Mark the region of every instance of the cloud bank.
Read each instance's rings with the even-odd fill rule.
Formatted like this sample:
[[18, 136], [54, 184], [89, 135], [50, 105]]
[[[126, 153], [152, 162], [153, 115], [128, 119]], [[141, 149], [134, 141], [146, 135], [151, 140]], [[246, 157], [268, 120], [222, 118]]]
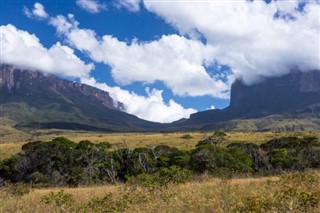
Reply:
[[121, 89], [120, 87], [111, 87], [104, 83], [99, 83], [93, 78], [88, 79], [82, 79], [82, 83], [90, 85], [109, 92], [110, 96], [114, 99], [119, 101], [125, 104], [127, 112], [135, 115], [146, 120], [159, 122], [164, 123], [172, 122], [178, 120], [182, 118], [189, 118], [190, 114], [197, 112], [197, 110], [190, 108], [185, 108], [171, 99], [168, 104], [164, 102], [162, 95], [162, 90], [159, 90], [146, 88], [148, 95], [146, 96], [137, 95], [136, 93]]
[[228, 98], [228, 87], [226, 83], [206, 72], [206, 66], [210, 66], [215, 62], [213, 56], [215, 55], [216, 49], [212, 46], [204, 44], [196, 40], [190, 39], [177, 35], [164, 35], [158, 40], [147, 42], [141, 42], [135, 39], [129, 44], [109, 35], [105, 35], [100, 39], [93, 30], [79, 28], [79, 23], [75, 21], [73, 15], [66, 17], [60, 15], [51, 19], [50, 24], [56, 27], [58, 33], [66, 38], [66, 41], [75, 48], [87, 54], [90, 58], [96, 62], [101, 62], [111, 66], [112, 75], [115, 81], [121, 85], [127, 85], [136, 82], [141, 82], [151, 84], [157, 81], [162, 81], [175, 95], [184, 96], [197, 96], [210, 95], [215, 97]]
[[320, 62], [319, 58], [320, 52], [320, 21], [320, 5], [318, 1], [273, 1], [269, 4], [263, 1], [248, 1], [244, 0], [234, 1], [201, 1], [197, 2], [193, 1], [149, 1], [145, 0], [144, 5], [148, 10], [158, 15], [180, 32], [181, 35], [186, 35], [196, 38], [203, 37], [207, 40], [207, 44], [211, 45], [217, 49], [214, 56], [219, 63], [229, 65], [233, 72], [229, 78], [242, 78], [246, 83], [251, 84], [263, 77], [277, 76], [285, 74], [293, 70], [297, 70], [306, 71], [320, 68]]
[[0, 26], [1, 54], [1, 63], [7, 63], [14, 64], [19, 66], [33, 68], [41, 70], [45, 72], [73, 78], [88, 78], [90, 75], [90, 71], [94, 68], [93, 63], [87, 64], [77, 57], [74, 53], [73, 49], [58, 42], [49, 48], [50, 49], [44, 47], [36, 36], [25, 31], [17, 29], [14, 25], [9, 24]]

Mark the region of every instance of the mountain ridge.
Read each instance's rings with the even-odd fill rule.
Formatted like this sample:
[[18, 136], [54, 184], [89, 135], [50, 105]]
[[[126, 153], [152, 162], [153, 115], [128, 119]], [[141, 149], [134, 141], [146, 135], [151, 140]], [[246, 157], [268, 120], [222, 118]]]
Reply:
[[2, 115], [16, 121], [18, 127], [31, 128], [44, 128], [48, 127], [53, 128], [57, 128], [82, 129], [102, 131], [103, 130], [111, 132], [118, 131], [141, 131], [152, 130], [160, 124], [143, 120], [122, 111], [126, 109], [123, 104], [115, 101], [110, 97], [109, 93], [87, 85], [60, 79], [56, 76], [26, 69], [16, 68], [13, 65], [1, 64], [0, 86]]
[[174, 131], [213, 130], [221, 129], [229, 131], [283, 131], [306, 130], [320, 130], [320, 74], [318, 70], [307, 72], [293, 72], [280, 77], [269, 78], [257, 84], [246, 85], [239, 79], [232, 83], [230, 105], [223, 109], [208, 110], [191, 114], [189, 119], [183, 119], [167, 124], [146, 121], [135, 116], [124, 112], [125, 108], [123, 104], [115, 101], [110, 97], [109, 93], [87, 85], [60, 79], [56, 76], [27, 69], [16, 68], [12, 65], [2, 64], [0, 78], [1, 110], [0, 115], [15, 121], [15, 128], [25, 128], [66, 129], [113, 132], [150, 131], [157, 131], [170, 132]]

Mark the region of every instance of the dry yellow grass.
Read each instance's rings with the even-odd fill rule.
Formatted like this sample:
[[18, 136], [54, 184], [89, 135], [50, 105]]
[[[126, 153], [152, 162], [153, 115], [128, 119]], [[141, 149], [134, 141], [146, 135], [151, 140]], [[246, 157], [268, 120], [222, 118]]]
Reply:
[[5, 144], [0, 144], [0, 160], [2, 160], [11, 156], [18, 153], [20, 150], [21, 152], [21, 148], [24, 143], [3, 143]]
[[[111, 193], [114, 198], [119, 199], [120, 203], [128, 201], [129, 205], [125, 208], [125, 212], [193, 212], [197, 213], [206, 212], [231, 212], [235, 208], [244, 204], [246, 198], [250, 197], [262, 199], [268, 199], [277, 204], [278, 201], [272, 201], [278, 193], [286, 190], [293, 186], [294, 182], [290, 182], [290, 178], [284, 180], [280, 177], [248, 178], [225, 180], [206, 177], [204, 181], [198, 182], [193, 182], [182, 185], [173, 185], [167, 189], [151, 191], [140, 187], [128, 189], [122, 184], [117, 185], [74, 188], [61, 188], [35, 189], [29, 194], [21, 196], [9, 196], [0, 190], [0, 213], [15, 212], [43, 212], [47, 213], [61, 211], [69, 212], [78, 208], [82, 203], [87, 203], [95, 197], [103, 198], [107, 193]], [[67, 209], [50, 204], [46, 204], [40, 200], [42, 197], [48, 195], [51, 191], [56, 192], [62, 189], [66, 193], [71, 194], [75, 201], [72, 208]], [[316, 194], [320, 192], [316, 184], [308, 181], [302, 184], [298, 182], [295, 187], [305, 191], [306, 193], [313, 192]], [[295, 196], [290, 201], [295, 209], [296, 202]], [[310, 212], [318, 212], [320, 209], [319, 204]], [[314, 172], [319, 178], [320, 171]], [[279, 209], [283, 208], [280, 205], [275, 207]], [[303, 212], [300, 209], [293, 212]], [[254, 206], [260, 203], [253, 203]], [[121, 199], [126, 199], [126, 201], [120, 200]]]
[[[12, 196], [0, 197], [0, 212], [40, 212], [52, 212], [48, 206], [41, 202], [41, 198], [51, 192], [57, 192], [61, 190], [72, 195], [75, 198], [77, 205], [90, 201], [94, 197], [101, 197], [108, 193], [118, 193], [125, 185], [119, 185], [99, 186], [75, 188], [57, 188], [37, 189], [33, 190], [30, 194], [24, 195], [20, 197], [16, 196]], [[190, 205], [183, 202], [190, 202], [199, 199], [211, 199], [206, 196], [213, 196], [216, 192], [218, 186], [221, 185], [222, 181], [218, 179], [211, 179], [207, 181], [191, 183], [179, 186], [172, 186], [171, 190], [173, 194], [178, 195], [175, 193], [180, 192], [177, 197], [168, 203], [168, 209], [174, 205]], [[246, 188], [248, 184], [257, 183], [257, 182], [262, 183], [270, 179], [270, 180], [277, 179], [275, 176], [270, 178], [256, 179], [242, 179], [232, 180], [228, 182], [228, 186], [233, 187], [239, 184]], [[156, 206], [150, 206], [150, 204], [146, 206], [132, 206], [129, 212], [142, 208], [144, 213], [146, 211], [151, 212], [161, 210], [160, 212], [165, 212], [164, 206], [160, 207], [161, 203], [154, 203]]]
[[[209, 132], [169, 133], [165, 134], [161, 133], [107, 133], [93, 132], [79, 131], [57, 130], [33, 130], [22, 136], [19, 133], [18, 138], [11, 134], [10, 141], [1, 137], [0, 150], [0, 160], [10, 156], [19, 152], [22, 145], [29, 141], [34, 141], [38, 140], [47, 141], [51, 140], [57, 137], [64, 136], [76, 142], [83, 140], [89, 140], [93, 142], [101, 142], [106, 141], [114, 144], [114, 148], [125, 146], [130, 148], [141, 147], [154, 147], [158, 145], [163, 144], [182, 149], [192, 149], [201, 140], [213, 132]], [[242, 141], [260, 144], [274, 138], [286, 136], [296, 136], [301, 137], [307, 135], [313, 135], [320, 138], [320, 132], [308, 132], [281, 132], [277, 133], [269, 132], [231, 132], [227, 133], [227, 143]], [[186, 134], [190, 134], [192, 138], [190, 139], [186, 139], [180, 138]]]

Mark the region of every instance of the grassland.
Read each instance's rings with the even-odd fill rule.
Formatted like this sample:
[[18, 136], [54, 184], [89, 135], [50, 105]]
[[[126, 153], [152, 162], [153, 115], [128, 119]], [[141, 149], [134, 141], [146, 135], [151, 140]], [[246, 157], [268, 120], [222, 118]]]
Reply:
[[[7, 125], [2, 125], [0, 141], [0, 160], [8, 157], [19, 152], [23, 144], [27, 142], [39, 140], [44, 141], [48, 141], [54, 138], [62, 136], [66, 137], [76, 142], [84, 140], [89, 140], [93, 142], [101, 142], [106, 141], [114, 145], [115, 148], [125, 146], [130, 148], [141, 147], [153, 147], [157, 145], [163, 144], [179, 148], [180, 149], [191, 149], [201, 140], [213, 132], [188, 132], [166, 133], [107, 133], [95, 132], [79, 131], [57, 130], [37, 130], [23, 131], [17, 130]], [[263, 143], [273, 138], [276, 138], [284, 136], [295, 136], [302, 137], [308, 135], [312, 135], [320, 138], [320, 131], [301, 131], [299, 132], [277, 132], [279, 133], [271, 132], [231, 132], [227, 133], [227, 143], [242, 141], [251, 142], [258, 144]], [[188, 134], [192, 137], [189, 139], [184, 139], [181, 137]]]
[[[312, 171], [304, 174], [295, 173], [279, 176], [260, 178], [216, 179], [204, 175], [196, 178], [193, 182], [181, 185], [171, 185], [167, 188], [159, 189], [152, 189], [130, 186], [126, 186], [121, 184], [117, 185], [71, 188], [62, 188], [34, 189], [31, 193], [20, 196], [10, 195], [4, 188], [0, 189], [0, 213], [15, 212], [89, 212], [167, 212], [274, 212], [319, 212], [320, 208], [320, 190], [319, 171]], [[58, 194], [60, 190], [64, 190], [62, 195], [66, 196], [55, 197], [54, 194]], [[51, 202], [44, 202], [45, 197]]]
[[[192, 182], [180, 185], [171, 185], [167, 188], [156, 189], [144, 188], [137, 186], [120, 184], [112, 185], [71, 188], [33, 188], [30, 193], [22, 195], [14, 195], [10, 186], [0, 188], [0, 213], [15, 212], [131, 212], [263, 212], [320, 212], [320, 170], [301, 174], [296, 173], [279, 176], [252, 178], [218, 179], [207, 175], [195, 176]], [[140, 147], [152, 147], [160, 144], [164, 144], [182, 149], [192, 149], [199, 141], [213, 132], [205, 132], [151, 133], [117, 133], [109, 134], [98, 132], [47, 130], [20, 131], [3, 124], [1, 129], [0, 160], [8, 157], [19, 152], [24, 143], [37, 140], [48, 141], [56, 137], [63, 136], [77, 142], [84, 140], [95, 142], [108, 141], [116, 147], [126, 146], [131, 148]], [[320, 132], [250, 132], [246, 133], [240, 132], [227, 132], [227, 143], [243, 141], [261, 144], [271, 139], [286, 136], [296, 136], [301, 137], [309, 135], [320, 137]], [[191, 135], [191, 139], [182, 139], [187, 134]], [[48, 198], [49, 202], [45, 202], [43, 198]], [[55, 196], [62, 192], [61, 197]]]

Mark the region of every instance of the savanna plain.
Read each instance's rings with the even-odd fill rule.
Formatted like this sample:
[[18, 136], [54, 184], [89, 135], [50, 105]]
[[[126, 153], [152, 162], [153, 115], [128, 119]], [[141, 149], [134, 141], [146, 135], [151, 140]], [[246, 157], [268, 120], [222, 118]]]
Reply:
[[[318, 144], [311, 147], [313, 154], [311, 163], [301, 163], [299, 159], [301, 153], [292, 147], [296, 140], [303, 143], [309, 138], [319, 141], [320, 133], [316, 131], [300, 132], [233, 132], [225, 133], [222, 140], [217, 143], [210, 144], [214, 138], [214, 132], [141, 133], [115, 133], [109, 134], [98, 132], [47, 130], [34, 130], [24, 131], [14, 130], [18, 132], [10, 134], [2, 133], [0, 145], [0, 160], [3, 170], [6, 160], [21, 152], [24, 145], [29, 144], [33, 141], [41, 141], [51, 143], [57, 138], [62, 136], [77, 144], [82, 143], [92, 146], [109, 143], [108, 152], [119, 154], [118, 150], [141, 150], [135, 152], [142, 153], [141, 148], [148, 150], [154, 150], [158, 147], [168, 150], [174, 147], [191, 156], [190, 165], [184, 167], [185, 163], [174, 158], [177, 166], [167, 157], [160, 157], [162, 166], [150, 173], [144, 166], [151, 163], [143, 163], [142, 154], [137, 155], [137, 163], [141, 166], [139, 174], [132, 173], [130, 177], [125, 176], [119, 179], [88, 182], [80, 181], [75, 184], [55, 184], [32, 181], [14, 181], [2, 180], [0, 191], [0, 212], [6, 213], [11, 212], [320, 212], [320, 191], [319, 148]], [[270, 164], [272, 172], [267, 169], [255, 172], [255, 158], [250, 165], [252, 169], [236, 162], [234, 167], [218, 166], [223, 164], [208, 154], [208, 160], [202, 161], [196, 157], [206, 156], [206, 152], [222, 156], [228, 162], [232, 162], [232, 155], [243, 157], [241, 153], [235, 153], [234, 144], [241, 144], [239, 148], [249, 150], [248, 146], [243, 144], [253, 144], [258, 147], [262, 146], [269, 157], [267, 160]], [[284, 147], [276, 147], [270, 148], [271, 141], [283, 138]], [[204, 168], [194, 168], [193, 161]], [[3, 127], [2, 131], [12, 131]], [[42, 179], [38, 176], [34, 180]], [[300, 164], [298, 168], [294, 163]]]

